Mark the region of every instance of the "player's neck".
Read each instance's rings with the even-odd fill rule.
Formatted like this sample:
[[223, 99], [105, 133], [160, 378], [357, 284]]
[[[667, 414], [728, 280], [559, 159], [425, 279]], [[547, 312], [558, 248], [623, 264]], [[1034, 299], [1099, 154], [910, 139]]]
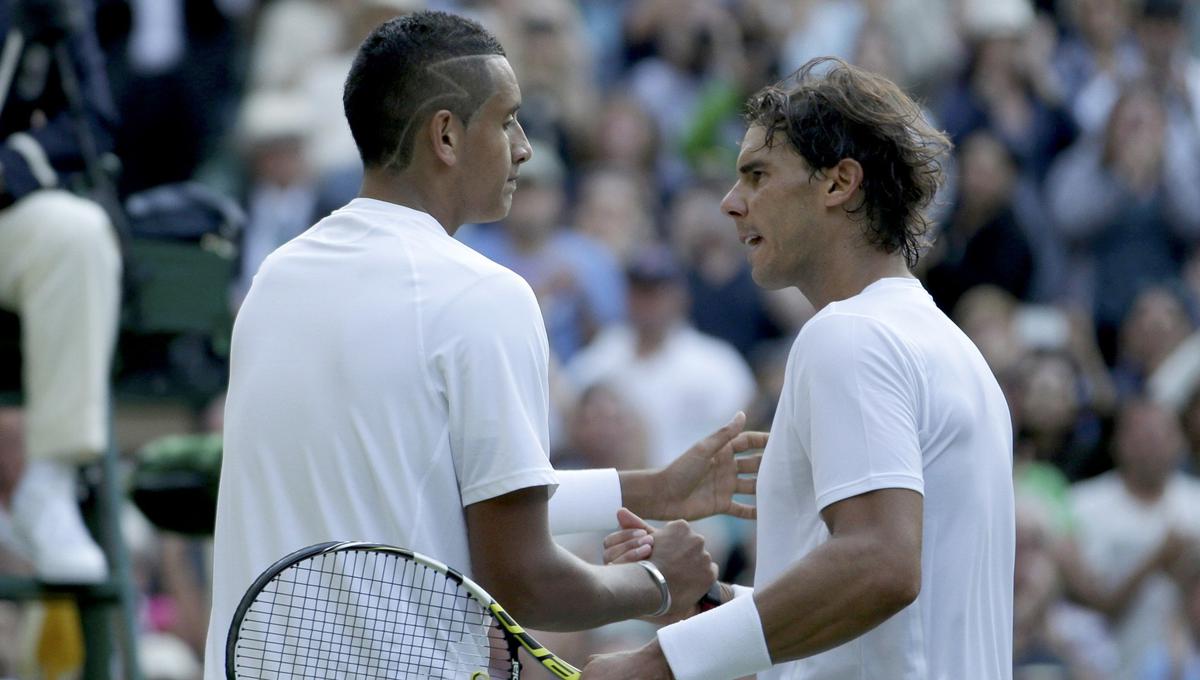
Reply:
[[856, 295], [872, 284], [884, 278], [913, 278], [903, 257], [898, 253], [888, 254], [866, 245], [848, 246], [846, 250], [826, 259], [825, 265], [809, 284], [798, 286], [817, 311], [831, 303], [847, 299]]
[[365, 170], [359, 196], [395, 204], [430, 214], [452, 236], [461, 225], [454, 201], [445, 199], [443, 192], [437, 191], [435, 186], [414, 180], [409, 171], [397, 173], [377, 168], [369, 168]]

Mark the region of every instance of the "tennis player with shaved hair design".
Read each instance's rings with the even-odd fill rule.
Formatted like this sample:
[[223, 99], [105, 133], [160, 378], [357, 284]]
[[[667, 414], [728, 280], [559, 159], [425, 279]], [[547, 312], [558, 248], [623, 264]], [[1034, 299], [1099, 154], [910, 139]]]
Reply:
[[[760, 472], [755, 590], [725, 588], [725, 604], [659, 630], [656, 639], [637, 651], [597, 657], [583, 670], [583, 680], [728, 680], [758, 673], [759, 680], [1009, 680], [1012, 676], [1014, 533], [1011, 426], [1006, 400], [975, 345], [937, 308], [913, 274], [926, 224], [922, 214], [941, 181], [940, 160], [950, 143], [922, 120], [919, 108], [893, 83], [835, 59], [820, 59], [750, 98], [736, 183], [721, 203], [747, 248], [754, 280], [764, 288], [798, 287], [818, 310], [795, 339]], [[607, 538], [607, 556], [619, 562], [626, 535]]]
[[237, 602], [262, 570], [294, 550], [323, 541], [360, 540], [404, 546], [466, 571], [525, 625], [546, 629], [578, 629], [657, 612], [670, 601], [672, 614], [686, 611], [714, 584], [715, 570], [700, 538], [682, 521], [669, 522], [654, 535], [652, 561], [603, 567], [585, 564], [554, 544], [552, 532], [616, 528], [619, 506], [664, 521], [723, 513], [750, 518], [754, 510], [731, 500], [735, 493], [754, 492], [754, 481], [737, 475], [755, 470], [758, 460], [733, 454], [766, 443], [764, 434], [742, 432], [742, 414], [660, 471], [555, 473], [548, 460], [548, 352], [545, 328], [532, 290], [522, 279], [451, 238], [460, 224], [504, 218], [531, 148], [517, 119], [522, 95], [500, 43], [473, 21], [440, 12], [418, 12], [383, 23], [362, 44], [345, 85], [345, 112], [365, 166], [361, 195], [265, 259], [234, 324], [214, 558], [213, 605], [205, 660], [207, 680], [224, 677], [226, 637]]

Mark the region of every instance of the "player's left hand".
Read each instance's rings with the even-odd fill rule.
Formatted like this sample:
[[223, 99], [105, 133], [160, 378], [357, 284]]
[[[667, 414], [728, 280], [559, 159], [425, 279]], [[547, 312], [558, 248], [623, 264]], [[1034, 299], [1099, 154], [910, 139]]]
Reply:
[[[661, 506], [655, 514], [645, 514], [652, 519], [682, 519], [693, 520], [719, 514], [725, 514], [752, 520], [757, 516], [755, 506], [735, 501], [734, 494], [752, 495], [756, 492], [757, 472], [761, 462], [761, 449], [767, 445], [768, 433], [752, 431], [744, 432], [745, 414], [739, 411], [729, 423], [695, 444], [665, 468], [656, 473], [655, 488], [660, 490], [659, 499]], [[755, 450], [760, 452], [745, 455], [738, 455]], [[739, 475], [755, 475], [746, 478]]]
[[618, 524], [621, 528], [605, 537], [603, 544], [603, 560], [605, 565], [612, 564], [632, 563], [649, 558], [652, 553], [654, 528], [628, 509], [620, 508], [617, 513]]

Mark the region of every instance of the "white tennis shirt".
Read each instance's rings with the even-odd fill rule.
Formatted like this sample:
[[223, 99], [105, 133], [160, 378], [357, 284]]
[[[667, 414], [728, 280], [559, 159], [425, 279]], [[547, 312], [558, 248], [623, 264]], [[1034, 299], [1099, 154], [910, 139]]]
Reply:
[[[883, 488], [907, 488], [924, 494], [921, 592], [915, 602], [863, 636], [823, 653], [759, 673], [760, 680], [1009, 680], [1012, 675], [1014, 505], [1012, 484], [1012, 434], [1007, 402], [990, 370], [971, 341], [935, 305], [916, 279], [888, 278], [873, 283], [853, 298], [829, 304], [804, 325], [790, 353], [785, 382], [758, 477], [758, 561], [755, 582], [758, 587], [775, 581], [792, 565], [830, 538], [819, 511], [840, 500]], [[699, 628], [689, 629], [689, 621], [662, 629], [658, 636], [679, 680], [723, 680], [700, 669], [686, 671], [692, 640], [714, 640]], [[693, 619], [690, 626], [713, 627], [740, 620], [738, 610], [723, 606]], [[722, 653], [706, 644], [702, 659]]]
[[[230, 382], [225, 413], [225, 444], [215, 536], [213, 602], [205, 660], [206, 680], [224, 679], [225, 640], [234, 610], [247, 587], [267, 566], [300, 547], [328, 540], [369, 540], [407, 547], [471, 572], [463, 506], [523, 488], [558, 483], [548, 460], [547, 337], [535, 296], [524, 280], [453, 239], [428, 213], [360, 197], [276, 251], [264, 262], [237, 317], [233, 333]], [[615, 472], [606, 487], [616, 493], [610, 512], [620, 500]]]

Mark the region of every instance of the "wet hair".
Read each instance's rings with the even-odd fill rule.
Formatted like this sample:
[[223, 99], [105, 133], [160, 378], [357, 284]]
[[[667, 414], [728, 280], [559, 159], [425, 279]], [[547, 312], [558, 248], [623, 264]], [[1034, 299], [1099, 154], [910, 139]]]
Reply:
[[402, 170], [411, 162], [415, 137], [422, 124], [438, 110], [449, 110], [466, 125], [495, 89], [486, 60], [491, 56], [505, 56], [504, 49], [492, 34], [472, 20], [439, 11], [422, 11], [390, 19], [378, 27], [365, 39], [356, 56], [345, 83], [343, 101], [346, 118], [365, 166]]
[[766, 128], [765, 145], [777, 144], [777, 133], [809, 164], [815, 176], [844, 159], [853, 159], [863, 167], [863, 202], [847, 211], [865, 216], [867, 241], [888, 253], [901, 252], [910, 268], [916, 266], [929, 224], [924, 212], [943, 181], [942, 160], [952, 146], [947, 136], [926, 123], [920, 108], [894, 83], [831, 56], [811, 60], [790, 76], [753, 94], [747, 105], [745, 120], [751, 125]]

